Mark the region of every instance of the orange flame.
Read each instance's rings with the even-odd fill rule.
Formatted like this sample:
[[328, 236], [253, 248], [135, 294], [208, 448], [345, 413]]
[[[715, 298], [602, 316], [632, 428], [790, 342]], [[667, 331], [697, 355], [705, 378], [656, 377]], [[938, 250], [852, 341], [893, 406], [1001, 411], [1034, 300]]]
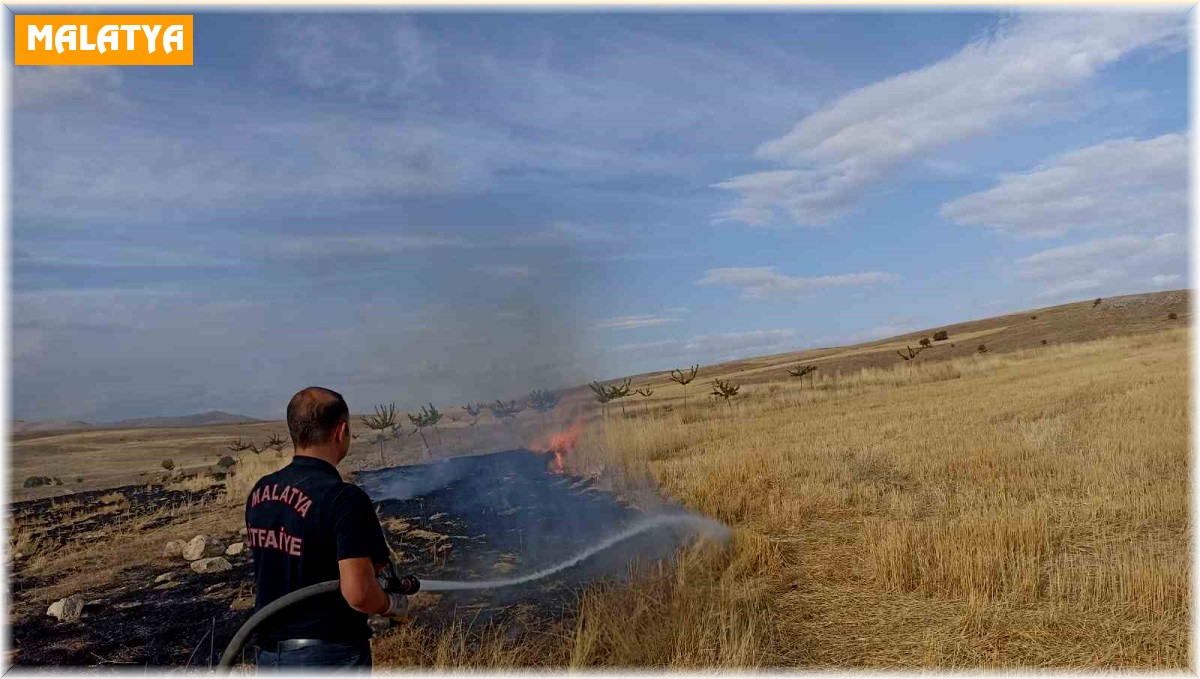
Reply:
[[536, 452], [547, 453], [553, 453], [554, 458], [548, 465], [548, 472], [555, 475], [565, 473], [565, 456], [573, 450], [582, 431], [585, 422], [584, 418], [580, 418], [564, 430], [553, 432], [535, 441], [529, 448]]

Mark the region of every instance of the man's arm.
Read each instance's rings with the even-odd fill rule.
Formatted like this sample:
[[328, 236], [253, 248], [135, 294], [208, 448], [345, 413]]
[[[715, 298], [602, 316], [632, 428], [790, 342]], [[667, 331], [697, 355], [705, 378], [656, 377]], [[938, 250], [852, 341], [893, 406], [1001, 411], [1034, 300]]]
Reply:
[[367, 494], [355, 486], [347, 485], [334, 501], [336, 551], [339, 567], [340, 591], [352, 609], [369, 614], [398, 615], [406, 609], [406, 600], [402, 593], [385, 591], [379, 580], [378, 570], [389, 562], [388, 551], [377, 516]]
[[388, 611], [391, 605], [388, 595], [382, 588], [376, 576], [375, 566], [369, 557], [358, 557], [339, 560], [340, 589], [343, 596], [349, 605], [357, 611], [369, 614], [383, 614]]

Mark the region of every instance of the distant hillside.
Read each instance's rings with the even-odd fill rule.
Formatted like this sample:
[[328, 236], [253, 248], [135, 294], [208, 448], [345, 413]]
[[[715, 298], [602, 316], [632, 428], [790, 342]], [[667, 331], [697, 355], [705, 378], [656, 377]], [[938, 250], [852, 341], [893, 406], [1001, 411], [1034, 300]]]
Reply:
[[246, 424], [262, 422], [261, 420], [222, 411], [210, 411], [203, 413], [181, 416], [138, 418], [128, 419], [110, 423], [103, 426], [114, 428], [190, 427], [225, 424]]
[[95, 425], [82, 421], [60, 420], [32, 421], [12, 420], [9, 432], [14, 435], [74, 430], [94, 427]]
[[[1072, 303], [1023, 311], [1002, 316], [948, 324], [856, 345], [815, 349], [743, 359], [701, 367], [701, 382], [708, 382], [714, 377], [730, 378], [741, 385], [789, 379], [785, 369], [800, 363], [816, 365], [821, 375], [853, 372], [864, 368], [892, 366], [903, 362], [896, 352], [911, 347], [916, 348], [922, 338], [931, 338], [939, 329], [947, 332], [948, 340], [934, 342], [918, 359], [921, 363], [976, 354], [980, 345], [985, 345], [988, 353], [1000, 353], [1057, 344], [1088, 341], [1114, 336], [1147, 333], [1188, 326], [1190, 322], [1190, 293], [1187, 289], [1120, 296]], [[673, 384], [667, 379], [669, 371], [632, 376], [633, 381], [668, 387]]]

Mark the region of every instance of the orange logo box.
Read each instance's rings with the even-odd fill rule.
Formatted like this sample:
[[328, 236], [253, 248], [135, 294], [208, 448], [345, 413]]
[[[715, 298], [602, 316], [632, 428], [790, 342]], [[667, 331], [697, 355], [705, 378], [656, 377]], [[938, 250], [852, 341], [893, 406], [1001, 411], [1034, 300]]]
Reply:
[[187, 66], [193, 64], [193, 15], [14, 15], [15, 27], [13, 35], [15, 65], [66, 66], [114, 66], [137, 65]]

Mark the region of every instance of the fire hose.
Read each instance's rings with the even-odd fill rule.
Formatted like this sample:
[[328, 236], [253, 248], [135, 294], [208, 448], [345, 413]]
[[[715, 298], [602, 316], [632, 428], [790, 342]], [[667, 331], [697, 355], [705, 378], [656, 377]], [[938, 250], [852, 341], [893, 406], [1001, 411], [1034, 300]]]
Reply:
[[[541, 579], [571, 567], [590, 557], [623, 541], [654, 528], [674, 524], [689, 525], [693, 528], [723, 539], [730, 534], [729, 528], [717, 521], [694, 515], [684, 514], [666, 514], [647, 518], [556, 565], [524, 576], [507, 579], [469, 582], [432, 580], [421, 580], [409, 575], [395, 575], [393, 591], [407, 595], [421, 591], [450, 591], [470, 589], [494, 589], [514, 586]], [[236, 658], [255, 629], [274, 614], [298, 602], [316, 596], [340, 591], [340, 580], [331, 580], [301, 588], [279, 598], [262, 608], [242, 625], [226, 647], [217, 666], [217, 672], [229, 673]]]

